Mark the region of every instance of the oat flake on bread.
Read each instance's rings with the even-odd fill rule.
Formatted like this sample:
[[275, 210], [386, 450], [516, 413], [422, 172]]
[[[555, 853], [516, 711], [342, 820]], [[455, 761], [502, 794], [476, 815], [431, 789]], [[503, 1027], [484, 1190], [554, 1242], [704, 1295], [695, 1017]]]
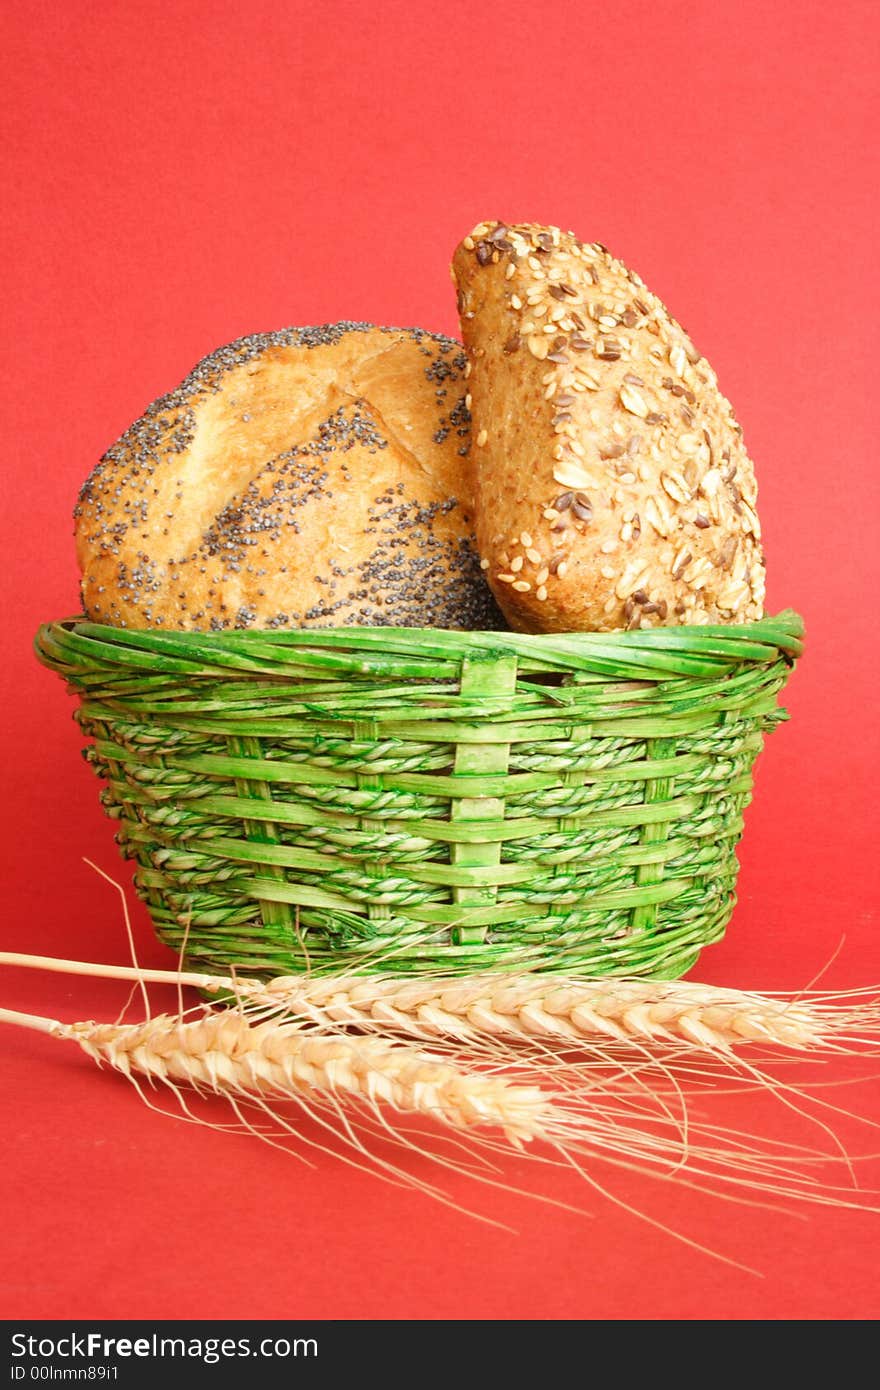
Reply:
[[91, 619], [116, 626], [202, 630], [345, 626], [480, 628], [504, 626], [479, 565], [474, 534], [462, 345], [419, 329], [395, 329], [348, 322], [313, 328], [293, 328], [239, 340], [207, 356], [178, 388], [152, 404], [100, 461], [82, 490], [75, 517], [84, 610]]
[[658, 298], [600, 243], [586, 244], [555, 227], [487, 221], [476, 226], [455, 251], [453, 269], [468, 366], [475, 469], [477, 540], [490, 585], [511, 627], [524, 631], [614, 630], [670, 624], [747, 622], [762, 617], [765, 573], [756, 506], [756, 478], [729, 403], [719, 391], [715, 374]]

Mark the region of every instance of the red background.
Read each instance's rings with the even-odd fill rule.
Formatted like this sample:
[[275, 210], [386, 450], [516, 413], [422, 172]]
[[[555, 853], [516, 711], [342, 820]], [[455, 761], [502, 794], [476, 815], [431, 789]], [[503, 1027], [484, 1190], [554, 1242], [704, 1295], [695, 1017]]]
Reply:
[[[876, 232], [877, 5], [751, 0], [558, 1], [553, 5], [275, 0], [49, 4], [11, 0], [2, 14], [6, 261], [2, 543], [9, 597], [3, 619], [5, 940], [10, 948], [120, 961], [126, 952], [116, 895], [81, 862], [85, 855], [123, 877], [61, 684], [30, 656], [35, 626], [77, 608], [70, 513], [80, 481], [132, 418], [212, 348], [247, 332], [351, 317], [456, 331], [447, 265], [454, 243], [483, 215], [556, 222], [610, 245], [665, 299], [715, 366], [757, 464], [769, 567], [769, 609], [798, 606], [808, 622], [808, 651], [790, 687], [791, 723], [774, 735], [763, 758], [741, 855], [741, 900], [727, 941], [704, 954], [694, 978], [754, 988], [799, 988], [846, 942], [824, 979], [839, 988], [877, 982], [877, 543]], [[0, 1311], [6, 1316], [646, 1319], [863, 1318], [876, 1316], [877, 1216], [815, 1209], [801, 1222], [629, 1178], [617, 1184], [625, 1198], [764, 1273], [759, 1280], [685, 1248], [609, 1203], [588, 1196], [591, 1222], [505, 1194], [480, 1194], [480, 1209], [516, 1227], [503, 1232], [324, 1160], [314, 1172], [257, 1144], [158, 1119], [126, 1087], [46, 1037], [4, 1030], [5, 1240]], [[0, 1003], [74, 1018], [116, 1013], [124, 987], [2, 971]], [[139, 906], [134, 917], [142, 961], [167, 962]], [[527, 1165], [510, 1161], [511, 1182], [535, 1181]], [[843, 1093], [865, 1113], [877, 1095]]]

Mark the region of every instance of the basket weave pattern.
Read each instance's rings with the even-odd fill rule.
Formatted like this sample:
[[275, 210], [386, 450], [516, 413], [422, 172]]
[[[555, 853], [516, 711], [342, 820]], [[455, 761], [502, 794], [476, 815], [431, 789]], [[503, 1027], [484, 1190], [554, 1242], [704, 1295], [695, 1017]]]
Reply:
[[106, 783], [103, 798], [159, 935], [198, 968], [273, 973], [310, 969], [474, 970], [491, 965], [674, 977], [691, 966], [701, 946], [719, 939], [732, 912], [738, 838], [764, 733], [784, 717], [775, 700], [800, 650], [801, 620], [790, 614], [732, 628], [664, 628], [632, 633], [546, 636], [383, 629], [217, 633], [130, 632], [74, 621], [43, 626], [36, 640], [39, 659], [63, 675], [80, 699], [79, 721], [93, 741], [85, 754]]

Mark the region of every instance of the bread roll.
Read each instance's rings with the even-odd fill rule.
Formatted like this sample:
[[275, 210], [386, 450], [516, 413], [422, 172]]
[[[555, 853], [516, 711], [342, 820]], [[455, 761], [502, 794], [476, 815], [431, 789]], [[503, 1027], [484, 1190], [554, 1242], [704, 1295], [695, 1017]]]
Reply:
[[343, 323], [319, 328], [296, 328], [242, 339], [209, 355], [175, 391], [155, 402], [101, 460], [82, 490], [75, 516], [84, 610], [92, 620], [136, 628], [220, 629], [369, 625], [486, 628], [503, 624], [479, 567], [473, 535], [471, 486], [468, 476], [469, 425], [462, 381], [465, 362], [459, 343], [418, 330]]
[[754, 472], [729, 404], [718, 390], [715, 374], [656, 296], [601, 244], [586, 244], [555, 227], [482, 222], [456, 249], [453, 270], [469, 367], [478, 543], [490, 584], [511, 627], [524, 631], [607, 630], [685, 623], [746, 622], [763, 614], [764, 578]]

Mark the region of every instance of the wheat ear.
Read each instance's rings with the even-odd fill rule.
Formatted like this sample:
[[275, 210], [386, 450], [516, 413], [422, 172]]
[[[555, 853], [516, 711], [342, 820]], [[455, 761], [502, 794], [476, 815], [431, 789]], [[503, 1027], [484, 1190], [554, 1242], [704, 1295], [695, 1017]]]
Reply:
[[[652, 1081], [672, 1075], [662, 1063], [652, 1063], [643, 1077], [639, 1052], [625, 1045], [623, 1059], [606, 1074], [604, 1055], [585, 1046], [585, 1072], [549, 1093], [533, 1083], [540, 1072], [527, 1047], [521, 1065], [501, 1047], [514, 1072], [463, 1071], [458, 1063], [469, 1056], [480, 1064], [480, 1050], [464, 1046], [443, 1060], [416, 1047], [377, 1036], [341, 1034], [325, 1019], [319, 1030], [274, 1008], [269, 1015], [242, 1004], [216, 1012], [202, 1004], [191, 1022], [178, 1015], [161, 1015], [137, 1024], [68, 1023], [0, 1008], [0, 1021], [37, 1029], [78, 1044], [92, 1058], [129, 1078], [147, 1104], [152, 1104], [137, 1078], [173, 1094], [185, 1119], [208, 1124], [189, 1107], [185, 1093], [222, 1097], [240, 1124], [212, 1127], [247, 1131], [292, 1153], [290, 1141], [331, 1153], [323, 1134], [348, 1151], [337, 1155], [362, 1168], [350, 1151], [360, 1154], [376, 1174], [450, 1202], [441, 1188], [383, 1156], [388, 1143], [411, 1159], [432, 1157], [449, 1169], [498, 1187], [507, 1187], [491, 1155], [501, 1155], [502, 1139], [521, 1148], [525, 1139], [543, 1140], [534, 1156], [540, 1163], [567, 1168], [604, 1196], [635, 1212], [596, 1179], [594, 1163], [671, 1177], [702, 1191], [744, 1200], [793, 1199], [838, 1206], [865, 1206], [864, 1196], [821, 1181], [816, 1169], [828, 1156], [688, 1119], [683, 1090], [675, 1083], [679, 1114], [653, 1088]], [[396, 1128], [387, 1119], [388, 1110], [447, 1122], [449, 1136]], [[303, 1130], [286, 1121], [280, 1101], [293, 1100], [314, 1126]], [[676, 1238], [707, 1249], [644, 1213], [636, 1213]]]
[[446, 1039], [470, 1043], [480, 1040], [556, 1040], [564, 1043], [606, 1041], [656, 1046], [685, 1044], [717, 1054], [752, 1042], [806, 1051], [876, 1044], [880, 1018], [877, 991], [862, 990], [855, 993], [766, 995], [681, 981], [576, 978], [525, 973], [505, 975], [486, 971], [467, 976], [406, 979], [391, 975], [280, 976], [270, 980], [94, 964], [0, 951], [0, 964], [196, 987], [211, 993], [229, 992], [253, 1007], [282, 1011], [320, 1026], [376, 1026], [423, 1040]]
[[833, 1016], [797, 999], [781, 999], [679, 981], [670, 983], [630, 980], [556, 980], [538, 975], [503, 977], [486, 973], [460, 979], [403, 981], [393, 977], [360, 977], [325, 978], [279, 977], [264, 984], [236, 981], [236, 991], [251, 1003], [284, 1008], [297, 1015], [351, 1025], [371, 1023], [421, 1038], [445, 1038], [468, 1041], [487, 1036], [495, 1040], [544, 1039], [570, 1043], [604, 1038], [619, 1042], [691, 1044], [710, 1051], [723, 1051], [750, 1041], [803, 1049], [826, 1043], [835, 1023]]
[[305, 1034], [296, 1023], [268, 1022], [254, 1023], [239, 1010], [212, 1011], [186, 1023], [176, 1016], [160, 1015], [139, 1024], [64, 1023], [0, 1009], [0, 1020], [39, 1028], [57, 1037], [74, 1041], [95, 1060], [127, 1075], [135, 1072], [156, 1081], [183, 1081], [201, 1092], [297, 1098], [318, 1093], [334, 1097], [343, 1094], [400, 1111], [431, 1116], [462, 1130], [479, 1125], [499, 1126], [510, 1141], [517, 1143], [540, 1136], [549, 1101], [538, 1087], [511, 1084], [500, 1077], [466, 1072], [406, 1045], [376, 1039]]

